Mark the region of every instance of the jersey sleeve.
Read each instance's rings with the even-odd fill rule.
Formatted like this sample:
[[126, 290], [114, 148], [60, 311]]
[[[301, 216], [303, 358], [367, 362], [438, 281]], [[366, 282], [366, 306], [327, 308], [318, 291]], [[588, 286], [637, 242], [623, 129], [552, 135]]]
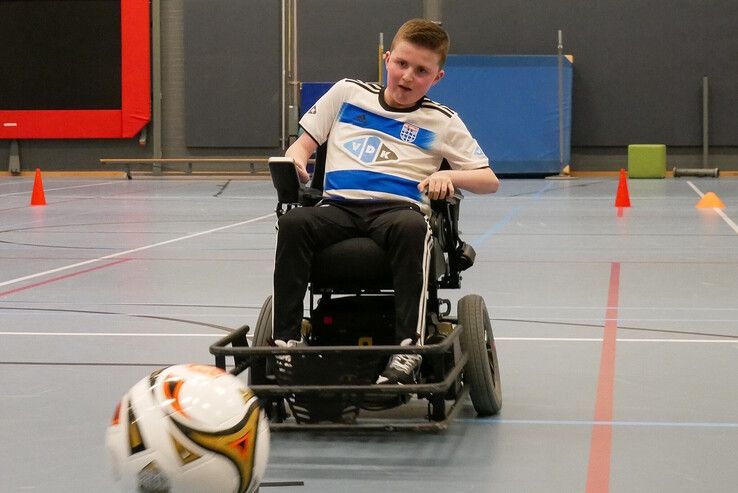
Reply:
[[320, 145], [324, 143], [327, 139], [336, 117], [341, 108], [346, 96], [347, 82], [343, 79], [335, 84], [304, 114], [299, 123], [306, 133], [310, 135], [316, 143]]
[[488, 158], [477, 142], [472, 136], [463, 122], [456, 113], [451, 118], [445, 137], [442, 151], [443, 157], [447, 159], [452, 169], [470, 170], [488, 167], [490, 163]]

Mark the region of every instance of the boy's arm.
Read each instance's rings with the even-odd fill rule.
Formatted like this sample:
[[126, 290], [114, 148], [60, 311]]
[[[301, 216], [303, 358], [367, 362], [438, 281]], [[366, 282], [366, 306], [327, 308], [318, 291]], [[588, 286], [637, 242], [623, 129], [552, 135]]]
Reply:
[[335, 84], [314, 104], [312, 108], [303, 115], [299, 122], [304, 131], [292, 145], [287, 149], [285, 155], [294, 159], [299, 178], [302, 183], [306, 183], [310, 179], [306, 169], [308, 160], [322, 143], [326, 142], [335, 118], [346, 100], [349, 89], [354, 85], [344, 79]]
[[285, 153], [285, 157], [290, 157], [294, 159], [295, 165], [299, 178], [302, 183], [309, 181], [309, 175], [307, 171], [307, 162], [316, 150], [319, 145], [305, 132], [289, 147]]
[[497, 191], [499, 187], [499, 181], [491, 168], [486, 167], [472, 170], [442, 170], [434, 173], [419, 183], [418, 188], [421, 192], [427, 189], [427, 194], [431, 200], [443, 199], [454, 194], [455, 188], [460, 188], [478, 194], [493, 193]]

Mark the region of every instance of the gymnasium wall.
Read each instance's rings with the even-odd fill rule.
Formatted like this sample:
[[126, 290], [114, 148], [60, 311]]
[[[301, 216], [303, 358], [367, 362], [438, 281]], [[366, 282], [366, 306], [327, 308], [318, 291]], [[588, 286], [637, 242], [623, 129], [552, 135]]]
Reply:
[[558, 0], [554, 2], [519, 2], [512, 0], [457, 0], [444, 3], [443, 23], [454, 35], [454, 50], [467, 53], [506, 54], [556, 53], [556, 30], [563, 29], [565, 52], [574, 54], [574, 69], [572, 157], [576, 169], [614, 169], [619, 163], [625, 164], [625, 146], [630, 143], [655, 142], [668, 144], [670, 166], [701, 166], [702, 124], [702, 76], [709, 76], [711, 165], [735, 169], [738, 162], [738, 134], [735, 130], [738, 112], [738, 38], [734, 35], [738, 9], [738, 2], [675, 0], [610, 0], [604, 3], [581, 0]]
[[[213, 9], [213, 0], [188, 0], [184, 10], [185, 104], [186, 143], [188, 147], [279, 147], [281, 127], [281, 61], [280, 27], [281, 10], [278, 2], [267, 0], [220, 0]], [[248, 97], [243, 97], [247, 87]]]
[[738, 2], [675, 0], [610, 0], [604, 3], [585, 0], [563, 0], [536, 3], [536, 8], [530, 8], [531, 3], [512, 0], [456, 0], [444, 10], [444, 25], [454, 33], [455, 51], [467, 53], [531, 54], [556, 53], [556, 29], [563, 29], [566, 52], [574, 54], [574, 119], [573, 146], [620, 146], [640, 141], [659, 142], [674, 146], [700, 146], [702, 141], [702, 76], [710, 77], [710, 135], [712, 143], [719, 146], [738, 146], [738, 134], [735, 130], [738, 110], [738, 38], [735, 33], [738, 16]]
[[[710, 76], [711, 116], [711, 165], [738, 170], [738, 132], [734, 131], [738, 105], [738, 38], [733, 35], [734, 21], [738, 16], [738, 2], [671, 0], [593, 2], [582, 0], [557, 0], [553, 2], [519, 2], [512, 0], [447, 0], [442, 2], [442, 20], [452, 36], [453, 54], [555, 54], [557, 29], [563, 29], [565, 52], [574, 55], [572, 163], [575, 170], [613, 170], [625, 165], [627, 143], [660, 142], [669, 145], [669, 166], [692, 166], [701, 163], [702, 75]], [[246, 126], [236, 142], [198, 142], [192, 132], [198, 125], [191, 115], [199, 108], [236, 106], [257, 115], [275, 105], [257, 90], [252, 71], [235, 71], [225, 64], [221, 71], [228, 76], [229, 91], [200, 91], [195, 102], [186, 91], [197, 74], [190, 72], [193, 54], [187, 47], [211, 47], [217, 54], [219, 41], [205, 31], [198, 34], [186, 28], [188, 2], [181, 0], [161, 1], [163, 148], [164, 156], [277, 154], [278, 150], [261, 137], [253, 139]], [[377, 36], [384, 31], [387, 48], [392, 34], [405, 18], [423, 15], [423, 0], [299, 0], [298, 5], [298, 76], [305, 81], [337, 80], [340, 76], [376, 80]], [[21, 158], [25, 170], [39, 165], [47, 169], [99, 169], [99, 157], [151, 156], [151, 145], [139, 146], [137, 139], [121, 140], [21, 141]], [[259, 29], [264, 44], [258, 51], [228, 48], [224, 63], [242, 67], [264, 64], [263, 54], [271, 47], [279, 55], [279, 23], [273, 21], [275, 0], [207, 0], [213, 9], [238, 2], [247, 18], [241, 24], [251, 32]], [[10, 142], [0, 140], [0, 170], [7, 164]], [[217, 15], [203, 21], [213, 29], [217, 26]], [[269, 23], [256, 21], [262, 13], [268, 13]], [[219, 71], [217, 64], [210, 64], [208, 70]], [[237, 43], [239, 32], [231, 29]]]

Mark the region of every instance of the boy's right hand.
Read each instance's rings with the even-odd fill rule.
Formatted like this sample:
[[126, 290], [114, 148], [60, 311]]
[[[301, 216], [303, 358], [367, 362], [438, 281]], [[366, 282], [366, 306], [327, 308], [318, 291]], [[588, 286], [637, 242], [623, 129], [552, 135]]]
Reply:
[[310, 178], [305, 166], [295, 161], [294, 164], [295, 168], [297, 172], [299, 181], [304, 184], [308, 182]]
[[307, 183], [310, 178], [306, 168], [306, 163], [316, 150], [318, 145], [308, 133], [303, 133], [286, 151], [285, 156], [293, 159], [298, 176], [299, 181], [302, 183]]

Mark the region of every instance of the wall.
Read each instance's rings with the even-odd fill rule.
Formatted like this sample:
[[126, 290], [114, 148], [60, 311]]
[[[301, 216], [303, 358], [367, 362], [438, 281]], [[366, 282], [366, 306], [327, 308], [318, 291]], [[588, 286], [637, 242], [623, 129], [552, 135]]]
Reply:
[[[711, 76], [711, 165], [725, 170], [738, 169], [738, 133], [733, 129], [738, 107], [738, 38], [732, 34], [733, 19], [738, 18], [738, 2], [671, 0], [594, 2], [583, 0], [558, 0], [554, 2], [520, 2], [512, 0], [448, 0], [440, 4], [444, 25], [452, 35], [452, 53], [525, 54], [556, 53], [556, 29], [563, 29], [565, 52], [574, 54], [574, 107], [572, 165], [575, 170], [614, 170], [626, 165], [626, 143], [650, 141], [668, 144], [669, 166], [695, 167], [701, 165], [701, 76]], [[298, 78], [307, 81], [334, 80], [346, 76], [375, 81], [377, 69], [377, 36], [384, 31], [386, 48], [395, 29], [406, 18], [422, 15], [427, 0], [299, 0], [298, 5]], [[195, 155], [262, 155], [279, 153], [277, 148], [188, 148], [185, 139], [186, 108], [185, 99], [184, 0], [164, 0], [161, 5], [163, 154], [172, 157]], [[125, 140], [25, 141], [19, 145], [24, 169], [100, 169], [99, 157], [151, 157], [151, 143], [141, 148], [136, 139]], [[0, 168], [4, 169], [8, 159], [9, 141], [0, 141]]]
[[300, 80], [310, 82], [334, 81], [347, 77], [376, 82], [378, 78], [378, 51], [379, 33], [383, 31], [385, 50], [389, 49], [394, 33], [406, 19], [423, 16], [423, 2], [419, 0], [298, 0], [298, 74]]
[[225, 148], [251, 147], [280, 147], [281, 123], [281, 11], [279, 3], [272, 0], [190, 0], [184, 4], [185, 68], [185, 99], [186, 143], [188, 147]]
[[711, 166], [738, 169], [738, 134], [735, 130], [738, 111], [738, 38], [734, 35], [738, 9], [738, 2], [675, 0], [613, 0], [593, 2], [589, 0], [558, 0], [554, 2], [521, 2], [514, 0], [457, 0], [444, 3], [443, 20], [453, 37], [453, 51], [463, 53], [506, 54], [556, 54], [557, 29], [563, 30], [565, 51], [574, 55], [574, 69], [572, 157], [574, 169], [614, 169], [626, 165], [626, 144], [652, 142], [668, 144], [669, 166], [700, 166], [702, 157], [702, 76], [710, 77], [710, 122]]

